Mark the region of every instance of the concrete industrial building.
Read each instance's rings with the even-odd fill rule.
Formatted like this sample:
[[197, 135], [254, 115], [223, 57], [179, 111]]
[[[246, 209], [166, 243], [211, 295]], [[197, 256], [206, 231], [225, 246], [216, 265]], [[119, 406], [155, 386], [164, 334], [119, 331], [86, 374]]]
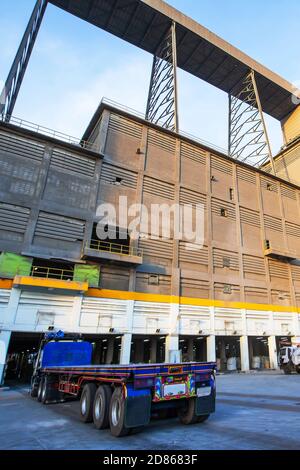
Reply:
[[[291, 151], [295, 156], [291, 165], [300, 165], [297, 150], [300, 127], [296, 125], [298, 110], [292, 99], [292, 86], [235, 49], [226, 47], [217, 37], [208, 37], [213, 50], [196, 74], [204, 74], [214, 53], [221, 47], [231, 61], [238, 61], [242, 69], [233, 66], [233, 74], [240, 74], [241, 82], [249, 70], [256, 71], [261, 100], [253, 104], [282, 121], [287, 144], [280, 155], [259, 166], [250, 165], [250, 160], [239, 161], [230, 151], [229, 156], [181, 134], [176, 121], [176, 107], [173, 114], [174, 126], [161, 124], [151, 117], [151, 95], [146, 119], [105, 100], [100, 105], [81, 140], [77, 142], [60, 134], [50, 133], [13, 118], [6, 112], [0, 126], [0, 339], [1, 354], [0, 377], [24, 376], [41, 336], [49, 327], [82, 334], [94, 343], [94, 360], [101, 363], [157, 362], [177, 360], [179, 350], [183, 360], [218, 361], [219, 369], [248, 371], [252, 368], [278, 368], [277, 355], [281, 342], [288, 342], [300, 335], [300, 178], [283, 173], [279, 167]], [[117, 204], [121, 196], [126, 196], [129, 204], [144, 204], [148, 209], [153, 204], [203, 205], [205, 209], [204, 248], [190, 252], [187, 239], [151, 237], [150, 231], [140, 234], [139, 240], [132, 240], [120, 217], [116, 221], [116, 238], [106, 243], [97, 238], [97, 207], [104, 203]], [[190, 65], [179, 55], [191, 47], [200, 53], [199, 45], [185, 42], [184, 28], [205, 38], [205, 30], [159, 0], [138, 1], [133, 22], [140, 16], [165, 33], [165, 24], [158, 21], [160, 14], [178, 25], [178, 65], [188, 69]], [[220, 86], [221, 69], [217, 78], [211, 70], [205, 80]], [[236, 77], [229, 73], [222, 86], [228, 92]], [[74, 2], [53, 1], [73, 13]], [[137, 43], [139, 38], [130, 36], [130, 26], [127, 22], [127, 32], [130, 42]], [[153, 18], [142, 13], [145, 7], [156, 13]], [[159, 42], [159, 36], [147, 33], [150, 41]], [[215, 64], [224, 64], [224, 58], [215, 56]], [[74, 13], [84, 18], [85, 12], [81, 9]], [[153, 52], [144, 38], [144, 48]], [[91, 22], [97, 25], [95, 13]], [[241, 98], [237, 90], [232, 96]], [[100, 6], [106, 2], [94, 0]]]

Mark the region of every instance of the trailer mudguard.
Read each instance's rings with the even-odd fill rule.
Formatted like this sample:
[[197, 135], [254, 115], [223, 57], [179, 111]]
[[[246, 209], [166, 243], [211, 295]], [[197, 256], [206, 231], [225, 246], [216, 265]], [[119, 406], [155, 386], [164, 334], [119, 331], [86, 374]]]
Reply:
[[125, 401], [125, 428], [131, 428], [145, 426], [150, 423], [151, 415], [151, 401], [152, 403], [151, 390], [149, 389], [135, 390], [131, 384], [126, 386], [127, 391], [127, 395]]
[[211, 374], [210, 383], [211, 393], [209, 396], [201, 397], [197, 397], [196, 400], [196, 411], [195, 409], [196, 416], [200, 416], [209, 415], [215, 412], [216, 392], [216, 383], [215, 376]]
[[213, 392], [210, 396], [206, 397], [201, 397], [196, 399], [196, 416], [200, 416], [209, 415], [215, 412], [215, 395]]

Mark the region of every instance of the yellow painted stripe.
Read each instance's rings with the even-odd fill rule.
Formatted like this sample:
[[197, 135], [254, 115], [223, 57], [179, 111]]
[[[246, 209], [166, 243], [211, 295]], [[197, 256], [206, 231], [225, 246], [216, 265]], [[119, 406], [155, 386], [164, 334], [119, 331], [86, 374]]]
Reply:
[[74, 281], [69, 281], [54, 279], [42, 278], [38, 278], [27, 276], [16, 276], [14, 279], [13, 284], [23, 287], [41, 287], [49, 289], [55, 289], [77, 291], [88, 291], [88, 284], [86, 281], [85, 283]]
[[129, 300], [159, 303], [166, 303], [195, 306], [234, 309], [259, 310], [260, 311], [271, 311], [287, 313], [300, 313], [300, 308], [292, 306], [288, 307], [269, 304], [258, 304], [242, 302], [230, 302], [207, 299], [192, 298], [172, 296], [158, 295], [123, 291], [119, 291], [95, 289], [89, 289], [86, 296], [91, 297], [106, 298], [118, 300]]
[[241, 302], [230, 302], [207, 299], [181, 297], [175, 296], [159, 295], [133, 292], [101, 289], [88, 289], [87, 283], [72, 282], [57, 280], [52, 280], [39, 278], [23, 277], [18, 277], [14, 281], [10, 280], [0, 279], [0, 289], [10, 289], [16, 284], [27, 287], [39, 287], [79, 291], [84, 291], [86, 297], [103, 298], [119, 300], [127, 300], [154, 303], [177, 304], [204, 307], [210, 307], [230, 309], [238, 309], [279, 312], [286, 313], [300, 313], [300, 308], [293, 306], [288, 307], [269, 304], [260, 304]]
[[13, 285], [13, 281], [9, 279], [0, 279], [0, 289], [11, 289]]

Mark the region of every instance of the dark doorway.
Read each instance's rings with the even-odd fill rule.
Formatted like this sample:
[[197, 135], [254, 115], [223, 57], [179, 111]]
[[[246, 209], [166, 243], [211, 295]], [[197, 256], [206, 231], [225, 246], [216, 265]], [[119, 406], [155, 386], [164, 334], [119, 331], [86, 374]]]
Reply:
[[37, 333], [31, 333], [13, 332], [11, 336], [6, 362], [5, 379], [5, 384], [11, 382], [26, 383], [30, 383], [35, 360], [36, 359], [40, 343], [44, 335]]
[[260, 337], [249, 337], [249, 350], [250, 368], [253, 370], [270, 369], [270, 359], [269, 354], [268, 337], [262, 336]]
[[122, 336], [118, 335], [87, 335], [83, 335], [83, 339], [91, 343], [93, 347], [93, 352], [92, 363], [96, 365], [98, 364], [101, 365], [118, 365], [120, 362], [120, 358], [122, 342]]
[[130, 255], [130, 238], [127, 230], [125, 230], [119, 227], [111, 227], [107, 225], [101, 227], [106, 235], [106, 238], [104, 239], [99, 238], [97, 231], [98, 224], [94, 223], [93, 227], [92, 238], [90, 244], [90, 248], [95, 250], [104, 252], [105, 251], [117, 254]]
[[179, 348], [182, 352], [182, 362], [203, 362], [207, 361], [207, 338], [203, 336], [180, 336], [179, 341]]
[[131, 357], [130, 362], [133, 364], [146, 364], [165, 363], [165, 348], [166, 336], [160, 336], [133, 335], [131, 347]]
[[233, 372], [241, 370], [241, 363], [240, 342], [240, 338], [235, 336], [226, 336], [222, 337], [216, 337], [216, 351], [218, 370], [225, 372]]

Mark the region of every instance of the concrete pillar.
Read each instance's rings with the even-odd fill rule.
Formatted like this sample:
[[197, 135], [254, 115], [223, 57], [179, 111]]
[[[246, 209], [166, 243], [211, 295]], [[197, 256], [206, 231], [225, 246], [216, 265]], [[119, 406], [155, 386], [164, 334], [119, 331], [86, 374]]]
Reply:
[[9, 331], [1, 331], [0, 334], [0, 386], [2, 386], [4, 382], [5, 374], [5, 370], [6, 358], [10, 341], [11, 337], [11, 332]]
[[270, 368], [273, 369], [277, 370], [279, 369], [277, 353], [276, 337], [274, 336], [270, 336], [268, 339], [269, 356], [270, 362]]
[[210, 362], [216, 362], [216, 339], [215, 335], [209, 335], [211, 336], [207, 337], [207, 361]]
[[78, 296], [74, 298], [73, 308], [72, 317], [72, 326], [73, 332], [78, 332], [80, 331], [81, 313], [82, 308], [83, 296]]
[[181, 362], [182, 358], [181, 352], [179, 349], [179, 336], [177, 335], [168, 335], [166, 339], [166, 346], [165, 361], [168, 363], [177, 363]]
[[9, 302], [7, 307], [4, 312], [3, 327], [9, 330], [14, 328], [15, 320], [18, 307], [21, 294], [21, 289], [17, 289], [13, 288], [11, 291]]
[[241, 370], [244, 372], [249, 372], [250, 370], [249, 350], [248, 337], [246, 336], [242, 336], [240, 339], [240, 343], [241, 361]]
[[132, 332], [133, 328], [134, 310], [134, 305], [135, 305], [134, 301], [127, 301], [126, 310], [126, 327], [127, 325], [126, 331], [122, 337], [120, 357], [120, 364], [122, 365], [126, 365], [130, 364], [131, 354]]
[[122, 340], [121, 349], [120, 360], [120, 364], [122, 365], [126, 365], [130, 364], [131, 346], [132, 339], [132, 335], [131, 333], [127, 333], [123, 335]]
[[115, 345], [115, 339], [116, 338], [112, 337], [108, 339], [107, 347], [106, 362], [108, 364], [113, 364], [114, 349]]
[[165, 358], [165, 362], [178, 363], [181, 361], [181, 353], [179, 349], [179, 327], [180, 313], [179, 304], [171, 304], [170, 308], [169, 327], [169, 334], [166, 338], [166, 343]]
[[153, 338], [151, 341], [150, 358], [150, 362], [153, 364], [157, 363], [157, 346], [158, 342], [157, 338]]

